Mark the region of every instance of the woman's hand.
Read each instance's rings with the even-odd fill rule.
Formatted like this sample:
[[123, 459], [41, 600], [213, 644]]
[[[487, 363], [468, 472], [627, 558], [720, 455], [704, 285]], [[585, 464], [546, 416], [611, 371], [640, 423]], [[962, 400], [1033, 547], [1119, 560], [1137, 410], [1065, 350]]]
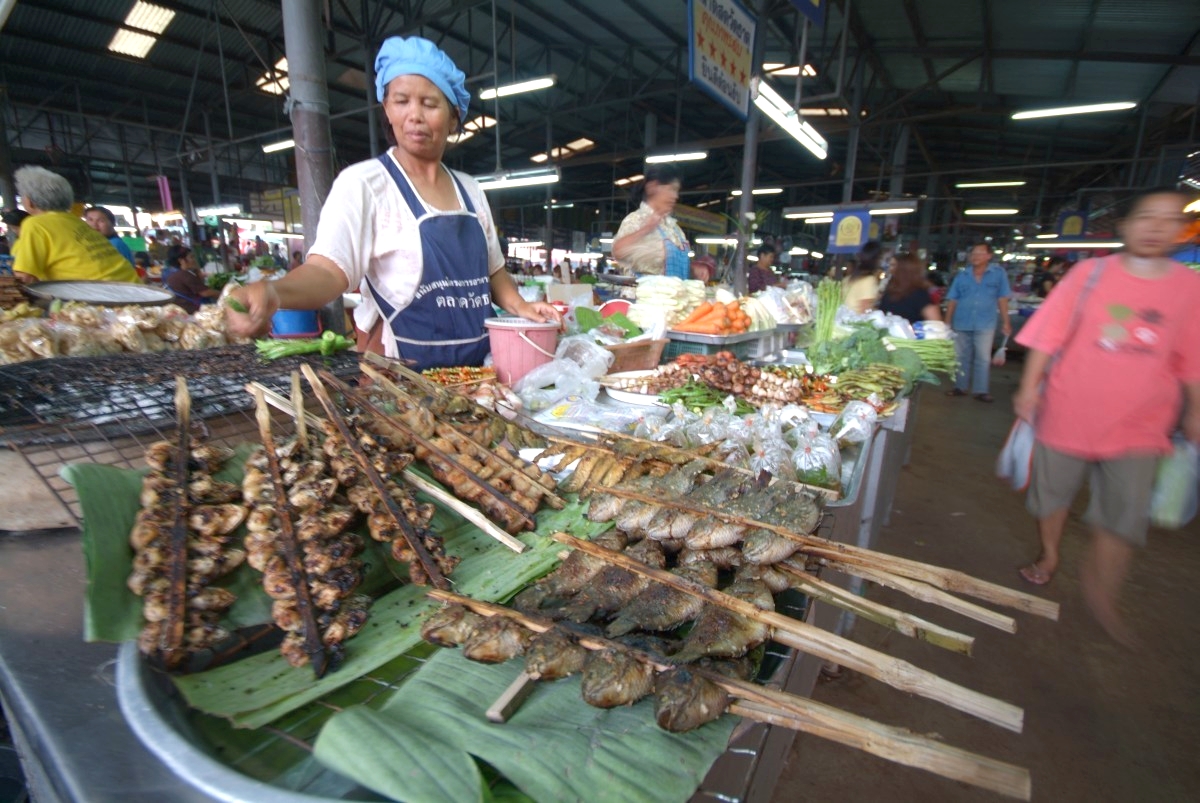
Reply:
[[266, 334], [270, 327], [272, 317], [281, 307], [280, 301], [272, 281], [261, 281], [231, 290], [224, 301], [226, 326], [229, 332], [238, 337], [256, 337]]
[[1021, 387], [1013, 397], [1014, 412], [1020, 418], [1033, 425], [1036, 412], [1040, 402], [1041, 391], [1036, 387], [1029, 389]]
[[547, 302], [522, 302], [513, 313], [534, 322], [547, 322], [552, 321], [561, 325], [562, 318], [558, 310], [551, 304]]

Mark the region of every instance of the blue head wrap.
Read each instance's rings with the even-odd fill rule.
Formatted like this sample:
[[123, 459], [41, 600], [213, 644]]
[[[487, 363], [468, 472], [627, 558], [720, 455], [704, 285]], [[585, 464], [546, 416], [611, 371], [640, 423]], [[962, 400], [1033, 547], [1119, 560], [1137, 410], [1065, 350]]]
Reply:
[[429, 80], [443, 93], [458, 112], [460, 122], [466, 122], [470, 95], [465, 86], [465, 75], [444, 52], [428, 39], [413, 37], [390, 37], [383, 42], [375, 61], [377, 99], [382, 102], [385, 96], [388, 83], [399, 75], [419, 75]]

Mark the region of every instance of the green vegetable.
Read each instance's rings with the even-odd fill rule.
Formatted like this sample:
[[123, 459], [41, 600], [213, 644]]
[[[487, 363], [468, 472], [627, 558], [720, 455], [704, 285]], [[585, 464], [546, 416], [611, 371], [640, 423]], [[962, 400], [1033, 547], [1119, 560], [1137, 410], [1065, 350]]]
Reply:
[[585, 333], [590, 331], [603, 323], [604, 319], [597, 310], [582, 306], [575, 309], [575, 317], [580, 327], [580, 331]]
[[[957, 371], [958, 363], [953, 341], [946, 339], [937, 339], [915, 340], [892, 338], [884, 338], [883, 342], [889, 347], [894, 348], [893, 357], [902, 350], [910, 351], [920, 358], [928, 372], [949, 374], [953, 375]], [[932, 381], [921, 376], [921, 381]]]
[[[666, 390], [659, 394], [659, 399], [669, 404], [680, 403], [693, 412], [699, 413], [708, 408], [721, 405], [727, 394], [720, 391], [702, 382], [691, 380], [683, 386]], [[755, 408], [743, 399], [735, 396], [735, 414], [744, 415], [753, 412]]]
[[235, 274], [227, 272], [221, 272], [208, 276], [205, 280], [206, 286], [212, 289], [221, 290], [234, 278]]
[[261, 339], [256, 341], [257, 354], [264, 359], [271, 360], [311, 353], [319, 353], [328, 356], [337, 351], [352, 348], [355, 344], [354, 340], [338, 334], [330, 330], [326, 330], [320, 339]]
[[818, 341], [807, 354], [814, 367], [814, 372], [820, 375], [835, 374], [846, 371], [865, 367], [869, 365], [890, 362], [889, 354], [882, 340], [883, 333], [870, 324], [857, 324], [852, 326], [851, 334], [842, 339]]
[[831, 340], [837, 310], [841, 305], [843, 298], [843, 289], [841, 283], [831, 279], [825, 279], [818, 284], [817, 291], [817, 305], [813, 338], [814, 342], [820, 344]]
[[614, 313], [606, 318], [605, 322], [618, 326], [626, 331], [626, 337], [634, 337], [642, 334], [643, 330], [623, 313]]
[[239, 300], [229, 295], [226, 300], [228, 306], [235, 311], [246, 315], [249, 311]]

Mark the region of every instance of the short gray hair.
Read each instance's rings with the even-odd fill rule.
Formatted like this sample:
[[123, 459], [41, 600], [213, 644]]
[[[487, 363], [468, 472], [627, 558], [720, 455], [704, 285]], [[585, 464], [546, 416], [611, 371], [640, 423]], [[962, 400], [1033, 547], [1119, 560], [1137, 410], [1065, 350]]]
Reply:
[[62, 176], [39, 166], [25, 166], [16, 170], [14, 176], [17, 192], [23, 199], [28, 199], [41, 209], [48, 211], [69, 211], [74, 201], [74, 191], [69, 181]]

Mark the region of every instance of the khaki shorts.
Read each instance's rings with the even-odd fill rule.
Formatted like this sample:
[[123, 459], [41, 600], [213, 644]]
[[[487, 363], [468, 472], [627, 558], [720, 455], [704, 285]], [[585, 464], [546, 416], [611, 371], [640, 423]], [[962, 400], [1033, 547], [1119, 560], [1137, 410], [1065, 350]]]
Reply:
[[1035, 517], [1042, 518], [1070, 507], [1083, 484], [1085, 478], [1089, 479], [1090, 498], [1084, 519], [1089, 525], [1106, 530], [1135, 546], [1145, 546], [1149, 519], [1149, 509], [1159, 457], [1154, 455], [1134, 455], [1102, 461], [1090, 461], [1052, 450], [1039, 442], [1034, 448], [1032, 480], [1027, 497], [1027, 508]]

